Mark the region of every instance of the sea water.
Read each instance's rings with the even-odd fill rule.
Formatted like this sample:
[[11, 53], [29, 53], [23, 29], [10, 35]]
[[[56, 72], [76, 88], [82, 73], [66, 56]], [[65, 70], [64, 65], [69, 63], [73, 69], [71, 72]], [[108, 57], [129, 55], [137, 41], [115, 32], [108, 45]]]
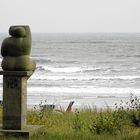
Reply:
[[[140, 98], [140, 33], [36, 33], [32, 33], [32, 50], [31, 57], [37, 62], [37, 67], [34, 73], [28, 81], [28, 87], [27, 91], [28, 99], [28, 105], [37, 105], [41, 103], [41, 100], [45, 104], [54, 104], [58, 106], [66, 107], [70, 101], [75, 101], [74, 106], [75, 108], [87, 106], [105, 107], [108, 106], [113, 107], [115, 103], [117, 103], [122, 100], [125, 101], [129, 99], [131, 93]], [[0, 78], [0, 97], [2, 100], [2, 75]], [[7, 35], [5, 34], [0, 34], [0, 44]]]

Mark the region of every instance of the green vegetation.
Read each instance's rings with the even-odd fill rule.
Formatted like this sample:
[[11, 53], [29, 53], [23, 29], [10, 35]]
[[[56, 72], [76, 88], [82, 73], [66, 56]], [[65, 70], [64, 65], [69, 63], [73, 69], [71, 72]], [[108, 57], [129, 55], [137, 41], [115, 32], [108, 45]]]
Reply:
[[[76, 110], [75, 112], [71, 113], [65, 113], [61, 114], [60, 112], [55, 112], [45, 106], [40, 105], [41, 109], [40, 110], [28, 111], [28, 116], [27, 118], [28, 124], [35, 124], [44, 125], [44, 128], [30, 138], [30, 140], [139, 140], [140, 138], [140, 100], [136, 97], [132, 95], [131, 94], [130, 101], [125, 103], [121, 101], [119, 105], [115, 104], [115, 108], [116, 109], [112, 110], [108, 108], [105, 110], [100, 110], [89, 108], [82, 110]], [[11, 140], [17, 140], [12, 138], [11, 138]], [[1, 109], [0, 112], [1, 114]], [[7, 139], [2, 139], [5, 140]]]

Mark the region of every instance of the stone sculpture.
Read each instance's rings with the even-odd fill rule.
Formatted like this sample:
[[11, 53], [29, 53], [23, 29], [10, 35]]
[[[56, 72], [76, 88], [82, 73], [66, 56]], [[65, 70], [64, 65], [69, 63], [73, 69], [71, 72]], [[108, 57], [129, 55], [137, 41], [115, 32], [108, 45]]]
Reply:
[[26, 117], [27, 115], [27, 81], [34, 71], [36, 66], [36, 63], [30, 58], [31, 46], [31, 34], [29, 26], [11, 26], [9, 29], [9, 34], [12, 36], [5, 39], [2, 44], [1, 53], [3, 57], [2, 64], [1, 64], [3, 69], [4, 70], [0, 71], [0, 75], [3, 75], [3, 108], [2, 127], [0, 127], [0, 134], [1, 134], [5, 137], [18, 137], [29, 138], [30, 135], [36, 132], [36, 130], [40, 129], [42, 126], [34, 125], [27, 125]]
[[7, 38], [3, 41], [1, 49], [1, 53], [4, 58], [3, 57], [2, 63], [1, 65], [3, 70], [8, 71], [34, 71], [36, 67], [36, 63], [30, 58], [31, 46], [31, 34], [29, 26], [11, 26], [9, 29], [9, 34], [12, 36]]

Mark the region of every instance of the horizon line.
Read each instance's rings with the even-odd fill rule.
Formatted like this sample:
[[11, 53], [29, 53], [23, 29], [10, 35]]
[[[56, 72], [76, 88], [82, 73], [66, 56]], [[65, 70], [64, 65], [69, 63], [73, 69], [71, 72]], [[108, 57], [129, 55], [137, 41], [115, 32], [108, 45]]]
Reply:
[[[111, 31], [106, 32], [108, 31], [102, 32], [104, 31], [100, 32], [102, 31], [96, 32], [83, 32], [85, 31], [81, 32], [75, 32], [71, 31], [73, 32], [68, 31], [66, 32], [67, 31], [61, 32], [55, 32], [51, 31], [53, 32], [49, 32], [45, 31], [47, 32], [41, 31], [32, 31], [30, 32], [34, 34], [43, 33], [41, 34], [46, 33], [53, 33], [51, 34], [56, 33], [140, 33], [140, 30], [139, 32], [135, 32], [129, 31], [125, 32]], [[8, 32], [0, 32], [0, 34], [6, 34], [10, 32]]]

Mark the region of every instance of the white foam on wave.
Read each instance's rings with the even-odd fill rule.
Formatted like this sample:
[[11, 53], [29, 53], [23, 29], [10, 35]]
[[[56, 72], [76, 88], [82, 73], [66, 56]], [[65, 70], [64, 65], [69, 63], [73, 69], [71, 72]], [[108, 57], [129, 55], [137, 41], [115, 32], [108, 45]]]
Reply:
[[37, 75], [33, 75], [32, 79], [45, 80], [55, 80], [53, 81], [58, 80], [78, 80], [85, 81], [100, 80], [131, 80], [140, 79], [140, 76], [85, 76], [87, 75], [79, 76], [71, 76], [67, 75], [69, 76], [65, 75], [55, 75], [47, 76], [47, 74], [45, 75], [39, 75], [35, 74]]
[[67, 73], [79, 72], [83, 70], [79, 67], [57, 67], [43, 66], [38, 66], [38, 68], [44, 70], [53, 72], [64, 73], [62, 72]]
[[69, 73], [78, 72], [82, 71], [82, 69], [78, 67], [69, 67], [59, 68], [47, 67], [47, 70], [54, 72], [62, 72]]
[[106, 96], [105, 95], [118, 97], [127, 96], [127, 98], [130, 94], [131, 93], [136, 95], [140, 95], [140, 89], [132, 88], [117, 88], [101, 87], [103, 88], [89, 86], [87, 87], [82, 86], [80, 87], [40, 87], [42, 88], [38, 87], [29, 87], [28, 90], [30, 94], [39, 95], [37, 94], [42, 95], [47, 95], [49, 92], [52, 96], [54, 93], [55, 97], [56, 95], [59, 96], [63, 96], [64, 94], [68, 96], [76, 95], [79, 94], [79, 96], [94, 96], [99, 97], [97, 96], [102, 95]]
[[38, 66], [38, 69], [40, 69], [52, 72], [57, 73], [72, 73], [83, 72], [94, 71], [99, 70], [103, 70], [105, 69], [101, 68], [96, 67], [98, 68], [86, 67], [56, 67], [46, 66], [42, 65], [44, 66]]

